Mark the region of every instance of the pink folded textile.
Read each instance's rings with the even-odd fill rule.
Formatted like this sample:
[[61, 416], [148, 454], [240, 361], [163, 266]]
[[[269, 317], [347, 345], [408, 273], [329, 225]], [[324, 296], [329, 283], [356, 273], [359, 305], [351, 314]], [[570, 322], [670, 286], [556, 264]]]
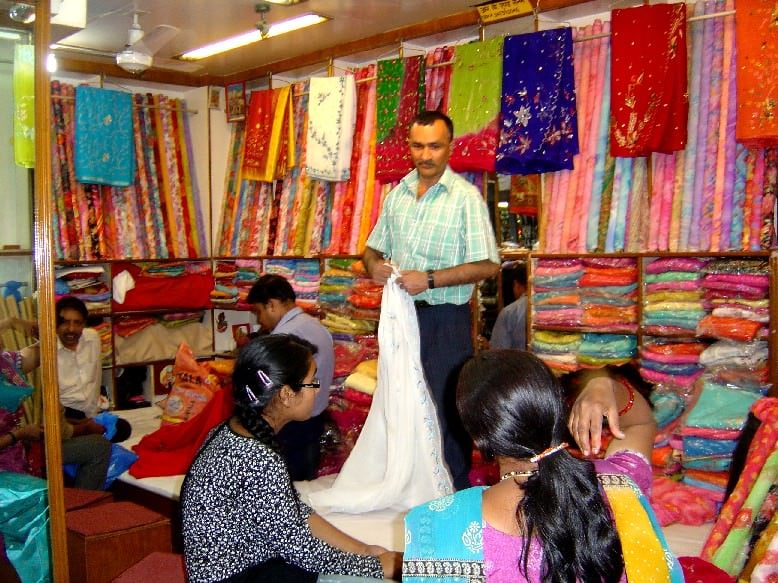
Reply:
[[663, 527], [675, 523], [690, 525], [700, 525], [714, 520], [717, 513], [717, 505], [713, 497], [713, 493], [701, 488], [679, 483], [665, 477], [658, 477], [654, 479], [650, 500], [660, 523]]
[[689, 387], [703, 374], [703, 370], [698, 371], [690, 375], [674, 375], [640, 367], [640, 373], [643, 378], [651, 382], [656, 383], [675, 385], [682, 387]]
[[648, 264], [645, 269], [645, 273], [654, 274], [669, 272], [682, 272], [686, 271], [691, 272], [696, 272], [708, 262], [697, 258], [687, 257], [670, 257], [668, 258], [660, 258]]

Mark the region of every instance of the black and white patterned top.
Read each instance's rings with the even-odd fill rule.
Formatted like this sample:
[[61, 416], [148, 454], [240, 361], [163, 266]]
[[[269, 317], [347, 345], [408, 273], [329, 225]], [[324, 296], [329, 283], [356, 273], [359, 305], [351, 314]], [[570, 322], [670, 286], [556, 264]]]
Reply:
[[220, 581], [272, 558], [281, 558], [289, 563], [315, 573], [338, 574], [382, 578], [383, 572], [378, 558], [344, 552], [315, 537], [311, 532], [306, 518], [314, 511], [296, 497], [285, 465], [280, 456], [258, 440], [236, 434], [225, 424], [216, 428], [201, 450], [187, 473], [181, 492], [181, 503], [185, 559], [188, 579], [192, 583]]

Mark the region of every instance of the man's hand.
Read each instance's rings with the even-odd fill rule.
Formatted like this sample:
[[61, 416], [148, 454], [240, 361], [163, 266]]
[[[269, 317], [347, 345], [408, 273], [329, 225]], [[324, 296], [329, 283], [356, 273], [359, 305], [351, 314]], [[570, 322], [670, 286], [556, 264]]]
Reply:
[[371, 268], [370, 275], [372, 279], [381, 284], [385, 284], [393, 272], [391, 265], [389, 263], [381, 261], [376, 261], [371, 264]]
[[68, 419], [68, 421], [73, 427], [73, 437], [91, 434], [96, 434], [101, 435], [105, 433], [105, 427], [95, 421], [91, 418], [80, 420], [72, 420]]
[[426, 272], [418, 271], [401, 271], [401, 277], [397, 278], [397, 282], [409, 295], [414, 296], [428, 289], [428, 276]]

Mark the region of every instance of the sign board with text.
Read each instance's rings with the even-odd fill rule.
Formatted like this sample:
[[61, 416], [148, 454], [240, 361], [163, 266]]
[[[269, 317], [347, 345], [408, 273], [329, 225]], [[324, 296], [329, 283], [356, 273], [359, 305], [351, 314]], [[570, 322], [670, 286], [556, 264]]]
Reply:
[[482, 24], [496, 23], [505, 20], [524, 16], [533, 13], [533, 7], [529, 0], [504, 0], [476, 7], [479, 13]]

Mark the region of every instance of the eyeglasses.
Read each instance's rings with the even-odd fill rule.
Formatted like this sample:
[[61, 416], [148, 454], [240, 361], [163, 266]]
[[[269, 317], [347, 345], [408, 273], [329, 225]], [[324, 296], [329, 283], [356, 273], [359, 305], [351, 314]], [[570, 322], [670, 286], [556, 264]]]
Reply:
[[313, 389], [319, 389], [321, 385], [320, 381], [318, 378], [314, 378], [310, 383], [301, 383], [297, 385], [300, 389], [304, 389], [308, 388]]

